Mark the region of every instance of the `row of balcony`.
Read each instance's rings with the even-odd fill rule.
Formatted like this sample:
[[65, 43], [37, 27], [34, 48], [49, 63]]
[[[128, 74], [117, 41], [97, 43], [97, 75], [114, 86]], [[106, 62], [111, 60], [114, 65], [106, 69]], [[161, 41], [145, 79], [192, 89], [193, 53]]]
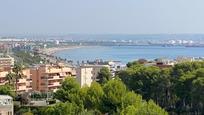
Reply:
[[9, 72], [0, 72], [0, 78], [4, 78], [8, 73]]
[[42, 86], [45, 87], [50, 87], [61, 86], [61, 82], [52, 82], [48, 83], [48, 86], [45, 84], [47, 83], [41, 83]]
[[44, 76], [42, 77], [41, 78], [41, 79], [46, 80], [46, 79], [51, 80], [60, 80], [64, 79], [64, 76], [50, 76], [46, 77]]
[[57, 73], [68, 72], [72, 72], [74, 70], [71, 68], [53, 68], [49, 69], [46, 69], [46, 73]]

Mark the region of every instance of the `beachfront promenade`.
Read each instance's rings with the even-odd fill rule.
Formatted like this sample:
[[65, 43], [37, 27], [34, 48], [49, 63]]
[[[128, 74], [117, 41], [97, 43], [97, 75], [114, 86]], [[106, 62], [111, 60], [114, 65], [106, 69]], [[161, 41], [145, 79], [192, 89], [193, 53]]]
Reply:
[[57, 63], [61, 62], [59, 63], [64, 63], [70, 65], [72, 65], [72, 61], [71, 60], [63, 59], [59, 57], [52, 55], [55, 53], [59, 51], [73, 49], [78, 48], [82, 48], [78, 46], [68, 46], [66, 47], [60, 47], [48, 48], [40, 49], [36, 52], [40, 55], [41, 58], [46, 60], [47, 61], [49, 62], [47, 63]]

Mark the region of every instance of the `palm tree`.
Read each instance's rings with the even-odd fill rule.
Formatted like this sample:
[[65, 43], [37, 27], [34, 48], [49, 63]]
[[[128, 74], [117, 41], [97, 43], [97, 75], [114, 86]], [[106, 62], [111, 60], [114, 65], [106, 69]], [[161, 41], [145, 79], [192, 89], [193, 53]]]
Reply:
[[17, 94], [17, 88], [18, 84], [17, 84], [19, 79], [26, 77], [25, 76], [25, 74], [24, 76], [22, 72], [23, 68], [21, 64], [14, 64], [14, 66], [12, 70], [14, 74], [15, 78], [14, 76], [15, 82], [15, 91]]
[[6, 76], [6, 82], [7, 80], [9, 85], [13, 85], [14, 84], [14, 80], [15, 74], [11, 72], [9, 72]]

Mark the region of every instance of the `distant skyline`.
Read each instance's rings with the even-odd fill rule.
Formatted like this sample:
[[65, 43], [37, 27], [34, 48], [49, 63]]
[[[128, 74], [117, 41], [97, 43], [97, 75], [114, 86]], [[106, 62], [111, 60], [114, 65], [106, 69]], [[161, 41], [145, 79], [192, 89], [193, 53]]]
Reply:
[[204, 9], [204, 0], [0, 0], [0, 35], [26, 35], [37, 34], [50, 35], [48, 34], [57, 35], [64, 35], [76, 33], [81, 34], [178, 34], [183, 33], [204, 34], [204, 17], [203, 13]]

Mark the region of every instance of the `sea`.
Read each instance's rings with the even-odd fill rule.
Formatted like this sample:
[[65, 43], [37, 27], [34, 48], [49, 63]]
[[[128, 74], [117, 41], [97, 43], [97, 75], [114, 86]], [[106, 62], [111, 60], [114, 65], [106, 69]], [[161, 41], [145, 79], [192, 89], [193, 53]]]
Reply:
[[93, 61], [97, 59], [101, 59], [105, 61], [120, 61], [125, 64], [125, 63], [137, 60], [142, 58], [144, 59], [153, 60], [157, 58], [162, 58], [175, 59], [178, 57], [204, 57], [204, 47], [195, 47], [175, 46], [169, 46], [165, 47], [161, 46], [86, 46], [88, 47], [83, 47], [74, 49], [70, 49], [57, 52], [53, 55], [69, 60], [71, 60], [75, 63], [79, 61], [80, 62], [90, 60], [88, 61]]

